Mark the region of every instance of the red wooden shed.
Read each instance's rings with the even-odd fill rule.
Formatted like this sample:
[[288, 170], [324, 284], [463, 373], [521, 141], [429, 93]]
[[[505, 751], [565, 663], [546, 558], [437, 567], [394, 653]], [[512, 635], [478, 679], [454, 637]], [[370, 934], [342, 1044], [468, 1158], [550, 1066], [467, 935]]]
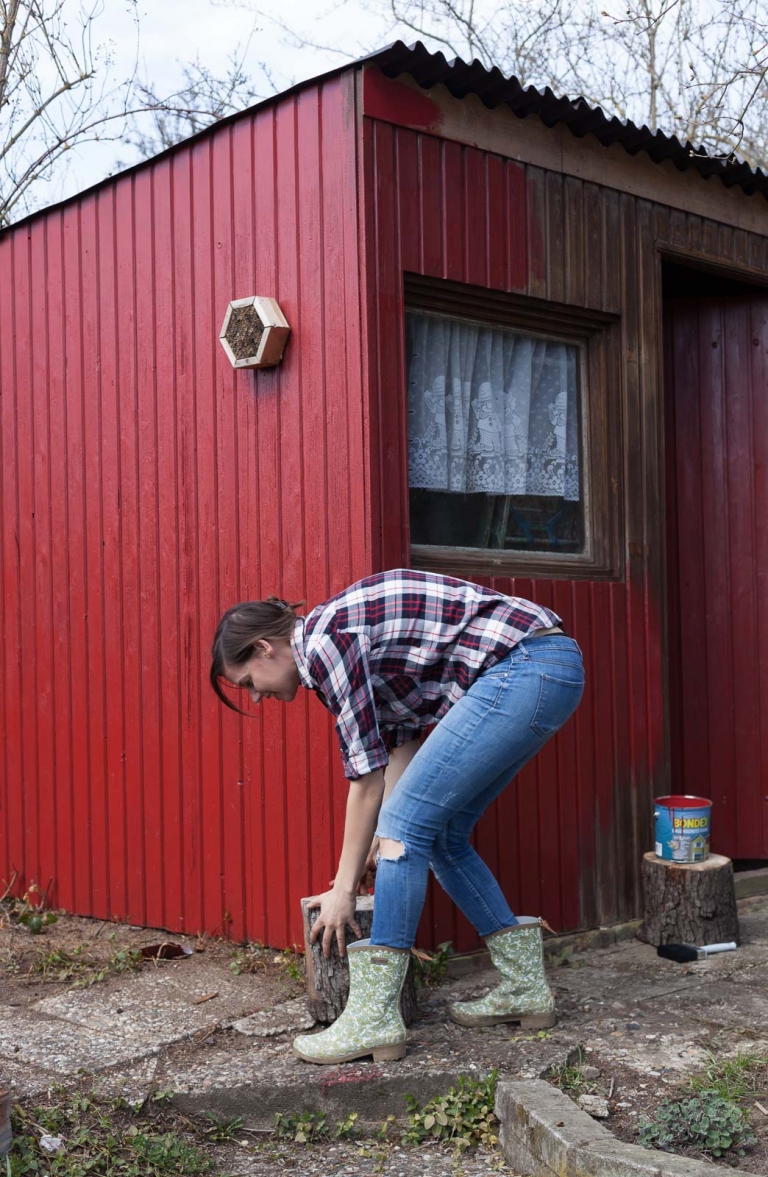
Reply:
[[[281, 946], [301, 940], [299, 897], [327, 887], [340, 845], [345, 787], [329, 715], [306, 695], [291, 708], [269, 702], [248, 722], [224, 711], [206, 685], [209, 646], [220, 612], [233, 601], [276, 593], [314, 605], [357, 578], [382, 568], [413, 565], [480, 580], [555, 607], [584, 650], [589, 686], [579, 713], [482, 821], [476, 838], [517, 910], [541, 914], [562, 931], [618, 922], [638, 914], [640, 855], [652, 845], [652, 798], [671, 789], [713, 797], [715, 849], [741, 860], [768, 860], [768, 534], [766, 527], [768, 288], [768, 179], [762, 174], [500, 75], [402, 43], [277, 96], [10, 228], [0, 236], [1, 649], [0, 878], [49, 882], [54, 903], [78, 913], [179, 930], [224, 932]], [[229, 301], [254, 295], [277, 299], [292, 333], [280, 366], [235, 372], [217, 339]], [[474, 935], [441, 893], [431, 895], [420, 940], [474, 947]]]

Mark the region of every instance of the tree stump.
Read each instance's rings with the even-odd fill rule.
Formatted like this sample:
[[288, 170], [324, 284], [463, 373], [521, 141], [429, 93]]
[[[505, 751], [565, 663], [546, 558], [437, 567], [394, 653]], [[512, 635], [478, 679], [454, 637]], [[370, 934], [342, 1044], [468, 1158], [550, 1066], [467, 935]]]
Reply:
[[644, 921], [638, 932], [639, 938], [656, 947], [672, 943], [687, 943], [699, 946], [740, 940], [732, 861], [721, 855], [711, 855], [701, 863], [685, 864], [662, 860], [650, 851], [643, 856], [642, 877], [644, 900]]
[[[310, 931], [318, 916], [319, 909], [307, 910], [307, 899], [302, 899], [308, 1008], [311, 1015], [320, 1022], [330, 1023], [336, 1020], [344, 1009], [349, 991], [349, 969], [346, 957], [340, 958], [335, 940], [330, 957], [326, 959], [323, 955], [320, 941], [310, 946]], [[409, 1025], [416, 1015], [418, 999], [415, 985], [414, 960], [412, 956], [401, 994], [401, 1011], [405, 1024]], [[371, 932], [374, 900], [372, 896], [358, 896], [356, 902], [356, 919], [364, 938], [369, 937]], [[345, 937], [347, 947], [358, 939], [347, 927]]]

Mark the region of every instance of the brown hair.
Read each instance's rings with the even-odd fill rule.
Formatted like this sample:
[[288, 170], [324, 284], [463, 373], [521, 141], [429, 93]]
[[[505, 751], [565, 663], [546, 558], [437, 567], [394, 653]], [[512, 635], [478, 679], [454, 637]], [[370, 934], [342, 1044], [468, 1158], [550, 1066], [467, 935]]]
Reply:
[[304, 601], [291, 604], [280, 598], [271, 595], [265, 601], [242, 602], [228, 609], [221, 618], [214, 636], [210, 674], [210, 683], [218, 698], [229, 708], [245, 715], [251, 714], [237, 707], [224, 693], [220, 681], [224, 674], [225, 666], [237, 666], [248, 662], [254, 654], [254, 644], [261, 640], [280, 640], [291, 639], [296, 619], [295, 610], [304, 605]]

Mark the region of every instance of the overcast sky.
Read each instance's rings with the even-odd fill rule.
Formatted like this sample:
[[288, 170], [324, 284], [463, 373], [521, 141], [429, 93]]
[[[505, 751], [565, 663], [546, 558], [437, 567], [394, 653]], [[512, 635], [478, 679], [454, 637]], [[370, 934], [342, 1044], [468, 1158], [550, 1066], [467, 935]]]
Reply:
[[[349, 57], [359, 56], [392, 40], [386, 20], [363, 9], [364, 0], [337, 3], [317, 0], [262, 0], [257, 4], [244, 0], [233, 3], [225, 0], [138, 0], [138, 44], [140, 75], [151, 80], [161, 92], [169, 92], [181, 83], [181, 66], [197, 57], [215, 74], [226, 73], [228, 55], [251, 38], [246, 68], [267, 95], [272, 89], [259, 70], [259, 61], [265, 61], [279, 90], [341, 64]], [[134, 149], [113, 142], [84, 145], [70, 156], [67, 172], [38, 194], [41, 203], [49, 203], [86, 188], [114, 170], [117, 159], [127, 165], [139, 158]], [[128, 76], [136, 59], [137, 37], [134, 5], [126, 0], [104, 0], [104, 9], [94, 29], [96, 39], [113, 53], [112, 71], [116, 79]], [[335, 48], [324, 50], [295, 47], [277, 22], [302, 31], [309, 40]]]

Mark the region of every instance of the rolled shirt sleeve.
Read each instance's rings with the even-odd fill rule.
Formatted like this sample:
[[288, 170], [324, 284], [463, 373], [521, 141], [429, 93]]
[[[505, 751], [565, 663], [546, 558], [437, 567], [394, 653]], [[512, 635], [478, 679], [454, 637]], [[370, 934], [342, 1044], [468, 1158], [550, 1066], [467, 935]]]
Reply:
[[348, 779], [357, 779], [387, 765], [389, 761], [388, 751], [379, 729], [370, 668], [370, 644], [367, 635], [349, 630], [342, 630], [317, 636], [313, 641], [309, 661], [309, 670], [327, 706], [336, 717], [336, 730], [340, 745], [345, 775]]

